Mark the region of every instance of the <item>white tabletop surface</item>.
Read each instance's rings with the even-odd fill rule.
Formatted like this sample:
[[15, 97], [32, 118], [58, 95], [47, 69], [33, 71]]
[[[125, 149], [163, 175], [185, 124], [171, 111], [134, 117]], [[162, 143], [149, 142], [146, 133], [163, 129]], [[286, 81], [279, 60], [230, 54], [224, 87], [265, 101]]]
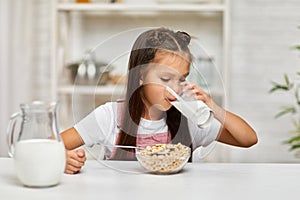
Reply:
[[[19, 182], [14, 172], [13, 159], [7, 158], [0, 158], [0, 200], [32, 200], [36, 199], [43, 200], [75, 200], [84, 199], [88, 200], [131, 199], [184, 199], [211, 200], [209, 199], [222, 200], [233, 200], [237, 199], [250, 200], [298, 199], [300, 198], [300, 164], [238, 164], [230, 163], [226, 164], [218, 163], [188, 163], [180, 173], [172, 175], [156, 175], [143, 173], [138, 163], [134, 161], [129, 162], [119, 161], [111, 161], [121, 169], [128, 168], [130, 172], [121, 172], [104, 166], [92, 160], [88, 160], [81, 173], [74, 175], [68, 175], [64, 174], [59, 185], [47, 188], [30, 188], [22, 186]], [[137, 174], [132, 172], [136, 170]]]

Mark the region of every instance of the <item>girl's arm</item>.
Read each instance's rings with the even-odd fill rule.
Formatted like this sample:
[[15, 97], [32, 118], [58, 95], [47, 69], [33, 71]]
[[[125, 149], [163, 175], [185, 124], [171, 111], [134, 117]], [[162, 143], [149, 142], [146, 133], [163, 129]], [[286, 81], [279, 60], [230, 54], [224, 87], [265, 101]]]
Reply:
[[72, 127], [64, 131], [60, 134], [63, 141], [66, 149], [68, 150], [72, 150], [79, 147], [83, 145], [84, 143], [79, 134], [76, 130], [76, 129]]
[[212, 110], [216, 119], [221, 122], [222, 126], [217, 140], [223, 143], [236, 146], [243, 147], [249, 147], [257, 143], [258, 140], [255, 132], [248, 123], [238, 116], [224, 109], [217, 105], [207, 93], [196, 85], [188, 82], [189, 83], [185, 83], [185, 89], [190, 90], [194, 95], [196, 100], [200, 100], [207, 104]]
[[74, 174], [79, 172], [84, 165], [86, 158], [85, 151], [82, 149], [73, 150], [83, 145], [84, 143], [81, 138], [79, 134], [76, 130], [75, 128], [70, 128], [61, 133], [61, 136], [65, 146], [66, 150], [66, 162], [65, 173], [70, 174]]
[[226, 111], [213, 102], [212, 103], [212, 109], [214, 113], [216, 119], [222, 123], [222, 127], [221, 129], [217, 140], [223, 143], [236, 146], [243, 147], [249, 147], [257, 143], [258, 140], [255, 132], [247, 122], [245, 121], [240, 117], [228, 111]]

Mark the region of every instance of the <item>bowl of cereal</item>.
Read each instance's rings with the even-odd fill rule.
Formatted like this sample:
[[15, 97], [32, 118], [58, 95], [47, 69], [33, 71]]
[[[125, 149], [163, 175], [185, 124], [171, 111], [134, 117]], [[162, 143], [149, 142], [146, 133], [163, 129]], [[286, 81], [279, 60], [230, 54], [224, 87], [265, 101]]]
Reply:
[[177, 144], [157, 144], [152, 146], [148, 146], [144, 148], [136, 148], [136, 157], [139, 162], [145, 169], [151, 173], [160, 174], [171, 174], [176, 173], [182, 170], [182, 169], [189, 159], [191, 154], [191, 149], [188, 147], [179, 143]]

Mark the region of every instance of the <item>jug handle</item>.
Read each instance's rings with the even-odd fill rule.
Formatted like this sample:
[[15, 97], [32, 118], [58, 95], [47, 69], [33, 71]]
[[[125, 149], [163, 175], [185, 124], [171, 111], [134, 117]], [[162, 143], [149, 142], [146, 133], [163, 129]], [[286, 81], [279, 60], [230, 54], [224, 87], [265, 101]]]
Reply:
[[15, 128], [18, 116], [19, 117], [21, 117], [21, 115], [18, 111], [18, 113], [13, 113], [15, 114], [11, 115], [8, 125], [7, 130], [7, 137], [8, 149], [8, 153], [9, 157], [13, 157], [13, 150], [14, 136]]

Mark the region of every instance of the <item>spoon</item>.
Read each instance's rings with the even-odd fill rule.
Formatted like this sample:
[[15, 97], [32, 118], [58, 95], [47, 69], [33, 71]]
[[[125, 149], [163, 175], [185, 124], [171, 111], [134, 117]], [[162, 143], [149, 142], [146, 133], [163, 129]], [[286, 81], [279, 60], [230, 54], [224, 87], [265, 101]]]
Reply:
[[[104, 144], [98, 144], [101, 145], [108, 147], [114, 147], [121, 148], [134, 149], [138, 149], [142, 150], [147, 148], [138, 147], [134, 146], [118, 145]], [[165, 155], [171, 153], [169, 152], [175, 150], [175, 148], [171, 147], [173, 148], [168, 149], [170, 150], [166, 149], [165, 151], [159, 152], [154, 152], [150, 154], [154, 155]]]

